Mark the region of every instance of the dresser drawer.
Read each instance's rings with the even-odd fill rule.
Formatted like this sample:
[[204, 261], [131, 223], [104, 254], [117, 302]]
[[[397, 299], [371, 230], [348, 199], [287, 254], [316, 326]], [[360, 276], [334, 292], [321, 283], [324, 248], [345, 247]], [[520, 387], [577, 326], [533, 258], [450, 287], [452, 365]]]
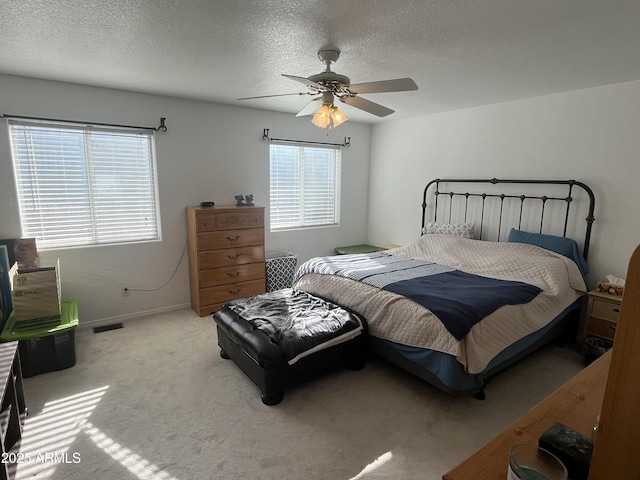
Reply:
[[199, 265], [199, 270], [251, 263], [262, 262], [264, 268], [265, 254], [263, 245], [258, 246], [243, 247], [206, 251], [198, 253]]
[[205, 288], [214, 286], [246, 281], [251, 280], [265, 280], [265, 265], [262, 263], [250, 263], [252, 264], [237, 265], [226, 267], [203, 270], [199, 271], [199, 284], [201, 288]]
[[591, 316], [612, 321], [617, 322], [619, 314], [620, 308], [620, 303], [613, 303], [605, 301], [598, 299], [593, 299], [593, 303], [592, 307]]
[[605, 320], [598, 318], [591, 317], [589, 320], [587, 335], [593, 335], [605, 338], [613, 341], [617, 324], [618, 323]]
[[197, 216], [197, 232], [204, 232], [220, 230], [242, 229], [247, 228], [264, 228], [264, 215], [263, 211], [258, 212], [254, 211], [239, 211], [241, 212], [199, 213]]
[[265, 292], [265, 281], [263, 279], [236, 283], [232, 284], [200, 289], [200, 297], [202, 305], [207, 305], [222, 304], [231, 300], [260, 294]]
[[216, 217], [216, 227], [220, 230], [225, 230], [243, 228], [264, 228], [264, 213], [261, 211], [259, 212], [253, 211], [220, 213]]
[[264, 228], [264, 213], [263, 211], [255, 212], [257, 211], [253, 211], [249, 213], [249, 228]]
[[264, 244], [264, 229], [246, 229], [244, 230], [234, 230], [198, 233], [198, 250], [201, 251], [218, 249], [260, 245]]
[[212, 213], [205, 214], [198, 214], [196, 217], [196, 228], [197, 232], [201, 232], [214, 231], [216, 230], [216, 214]]

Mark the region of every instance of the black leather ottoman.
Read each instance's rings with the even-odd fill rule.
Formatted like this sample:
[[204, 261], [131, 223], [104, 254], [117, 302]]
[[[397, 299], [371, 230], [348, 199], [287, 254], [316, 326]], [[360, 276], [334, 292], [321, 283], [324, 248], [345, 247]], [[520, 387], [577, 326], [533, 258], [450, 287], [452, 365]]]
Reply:
[[281, 402], [286, 388], [339, 368], [358, 370], [363, 368], [366, 354], [366, 323], [355, 314], [336, 305], [304, 292], [291, 289], [285, 289], [257, 296], [234, 300], [212, 315], [217, 325], [218, 342], [222, 358], [233, 360], [240, 368], [260, 389], [262, 402], [267, 405], [274, 405]]

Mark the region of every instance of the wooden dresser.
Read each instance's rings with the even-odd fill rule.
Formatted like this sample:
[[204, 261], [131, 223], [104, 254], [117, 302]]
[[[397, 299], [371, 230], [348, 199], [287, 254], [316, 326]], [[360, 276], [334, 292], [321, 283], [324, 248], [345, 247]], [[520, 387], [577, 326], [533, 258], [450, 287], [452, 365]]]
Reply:
[[194, 207], [187, 207], [188, 246], [190, 275], [191, 307], [201, 316], [209, 315], [220, 308], [224, 303], [233, 299], [251, 296], [265, 292], [264, 207], [215, 206], [210, 208]]

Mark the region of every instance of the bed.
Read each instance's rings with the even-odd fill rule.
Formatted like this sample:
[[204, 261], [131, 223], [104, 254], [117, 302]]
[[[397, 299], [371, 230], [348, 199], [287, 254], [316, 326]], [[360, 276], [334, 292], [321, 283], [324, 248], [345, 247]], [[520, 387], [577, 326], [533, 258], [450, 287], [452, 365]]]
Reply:
[[484, 387], [490, 379], [520, 359], [555, 339], [564, 338], [577, 329], [582, 297], [586, 291], [587, 260], [594, 214], [594, 194], [586, 184], [572, 180], [435, 179], [424, 188], [420, 235], [407, 245], [380, 253], [315, 258], [301, 265], [296, 274], [294, 287], [355, 311], [368, 322], [369, 349], [448, 393], [471, 392], [478, 398], [484, 398]]

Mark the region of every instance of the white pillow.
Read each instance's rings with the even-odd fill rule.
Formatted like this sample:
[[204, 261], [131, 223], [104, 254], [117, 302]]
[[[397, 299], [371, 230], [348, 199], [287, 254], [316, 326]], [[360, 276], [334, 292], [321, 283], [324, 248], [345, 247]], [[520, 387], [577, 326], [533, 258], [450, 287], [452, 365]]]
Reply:
[[474, 234], [474, 223], [446, 224], [433, 222], [429, 222], [422, 233], [431, 234], [443, 234], [472, 239]]

